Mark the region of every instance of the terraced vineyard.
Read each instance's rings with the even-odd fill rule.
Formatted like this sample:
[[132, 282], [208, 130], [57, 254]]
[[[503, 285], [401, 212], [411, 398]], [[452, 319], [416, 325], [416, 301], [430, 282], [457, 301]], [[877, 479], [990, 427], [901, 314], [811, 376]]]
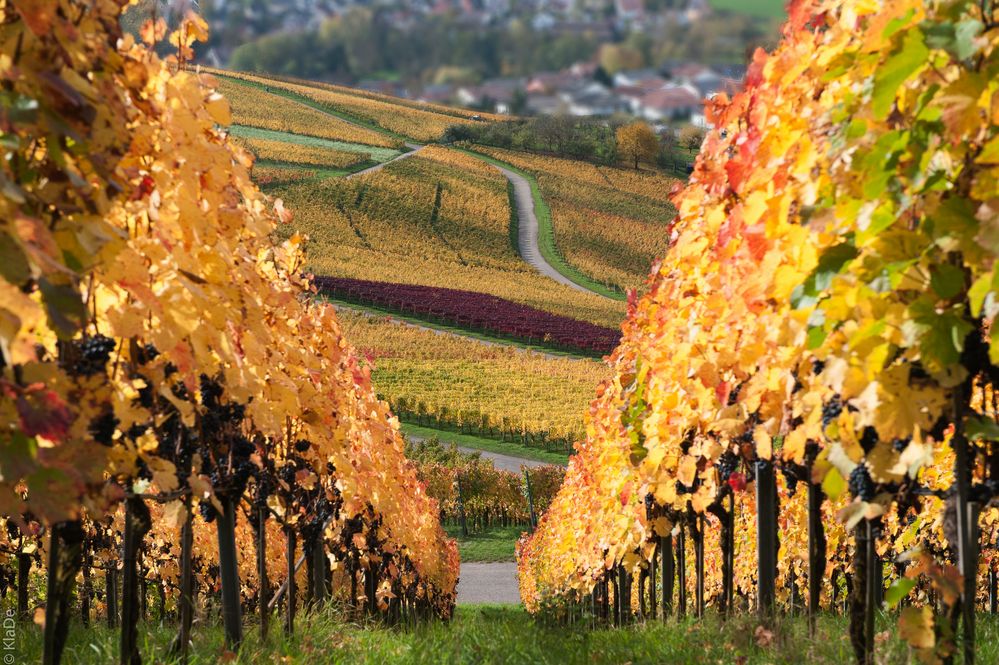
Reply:
[[523, 153], [495, 148], [476, 146], [476, 150], [512, 165], [535, 176], [543, 199], [550, 209], [556, 249], [568, 264], [590, 278], [613, 286], [620, 290], [641, 286], [655, 260], [663, 255], [668, 245], [670, 225], [675, 213], [668, 196], [678, 182], [673, 178], [658, 173], [600, 166], [589, 163]]
[[563, 357], [550, 357], [539, 353], [417, 328], [397, 322], [389, 317], [363, 315], [341, 310], [340, 317], [345, 333], [361, 350], [374, 368], [372, 377], [381, 397], [393, 404], [393, 412], [408, 421], [494, 438], [527, 442], [542, 447], [549, 441], [561, 452], [582, 435], [582, 417], [592, 396], [592, 388], [609, 375], [605, 364], [593, 360]]
[[412, 157], [389, 164], [384, 169], [347, 180], [335, 179], [291, 185], [272, 190], [295, 212], [295, 219], [282, 233], [305, 233], [309, 238], [309, 268], [317, 274], [385, 282], [461, 289], [489, 294], [538, 309], [614, 328], [622, 318], [625, 304], [560, 285], [539, 274], [519, 257], [511, 240], [511, 214], [506, 180], [492, 167], [457, 150], [430, 145]]

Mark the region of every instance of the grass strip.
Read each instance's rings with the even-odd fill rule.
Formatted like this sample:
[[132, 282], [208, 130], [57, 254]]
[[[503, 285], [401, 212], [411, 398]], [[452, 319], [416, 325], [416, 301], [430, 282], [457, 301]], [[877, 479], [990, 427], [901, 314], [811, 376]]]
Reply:
[[578, 285], [588, 290], [611, 299], [623, 301], [627, 298], [623, 291], [597, 281], [588, 276], [567, 262], [557, 248], [553, 221], [550, 208], [541, 193], [537, 178], [531, 173], [488, 155], [460, 146], [453, 147], [497, 167], [509, 170], [524, 178], [530, 185], [534, 209], [539, 224], [539, 250], [542, 256], [558, 273]]
[[569, 455], [563, 453], [551, 452], [522, 445], [517, 443], [487, 438], [446, 430], [436, 429], [402, 421], [401, 427], [404, 434], [425, 439], [437, 438], [442, 441], [456, 444], [461, 447], [490, 452], [517, 458], [542, 462], [552, 464], [563, 465], [567, 464]]
[[[372, 621], [348, 621], [335, 603], [318, 611], [298, 614], [294, 636], [285, 636], [280, 621], [273, 619], [266, 642], [261, 643], [253, 616], [244, 616], [245, 638], [238, 653], [225, 650], [221, 625], [213, 618], [196, 622], [189, 665], [281, 663], [304, 665], [603, 665], [630, 663], [637, 665], [739, 663], [743, 665], [839, 665], [853, 662], [846, 615], [823, 612], [818, 616], [815, 638], [809, 637], [807, 617], [781, 615], [769, 626], [757, 633], [760, 623], [753, 612], [740, 613], [725, 621], [711, 610], [702, 618], [691, 617], [634, 624], [626, 628], [589, 628], [587, 621], [568, 626], [534, 620], [520, 605], [459, 605], [452, 620], [421, 622], [413, 626], [388, 626]], [[63, 662], [75, 665], [103, 665], [118, 661], [118, 632], [96, 622], [88, 629], [73, 619]], [[181, 657], [169, 654], [169, 645], [178, 632], [175, 622], [150, 620], [139, 624], [139, 650], [143, 662], [178, 665]], [[879, 614], [875, 629], [879, 637], [876, 656], [879, 663], [900, 664], [913, 662], [911, 652], [899, 634], [895, 615]], [[980, 613], [977, 619], [977, 660], [982, 663], [999, 663], [999, 616]], [[16, 662], [41, 662], [42, 629], [30, 622], [21, 622], [16, 627]]]
[[235, 136], [252, 139], [261, 139], [306, 146], [324, 148], [363, 155], [378, 163], [386, 162], [406, 152], [396, 149], [373, 146], [306, 135], [245, 125], [234, 124], [229, 126], [230, 133]]
[[461, 527], [457, 525], [450, 525], [445, 528], [449, 535], [457, 540], [461, 561], [473, 563], [484, 562], [502, 562], [515, 560], [515, 545], [521, 534], [527, 531], [527, 527], [514, 526], [508, 527], [497, 526], [487, 528], [481, 531], [471, 532], [467, 538], [461, 536]]

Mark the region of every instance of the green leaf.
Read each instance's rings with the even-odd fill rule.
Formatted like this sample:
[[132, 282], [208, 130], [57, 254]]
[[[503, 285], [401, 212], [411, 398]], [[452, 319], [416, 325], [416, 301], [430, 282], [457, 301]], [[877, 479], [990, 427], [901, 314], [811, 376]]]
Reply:
[[837, 274], [853, 259], [858, 255], [858, 249], [849, 241], [829, 248], [822, 254], [815, 269], [802, 284], [793, 291], [791, 298], [792, 306], [798, 308], [814, 304], [815, 298], [831, 285], [833, 277]]
[[917, 27], [906, 30], [902, 43], [878, 71], [875, 76], [872, 104], [872, 109], [877, 119], [883, 119], [887, 117], [895, 101], [898, 89], [914, 74], [926, 65], [929, 53], [925, 43], [922, 30]]
[[60, 338], [69, 339], [84, 325], [86, 318], [86, 308], [80, 294], [73, 286], [66, 284], [55, 284], [42, 277], [38, 282], [41, 290], [50, 324]]
[[818, 348], [821, 346], [828, 334], [824, 327], [820, 326], [816, 326], [808, 329], [807, 338], [807, 345], [809, 350], [813, 350]]
[[972, 315], [976, 318], [980, 316], [984, 305], [985, 299], [990, 292], [992, 292], [993, 274], [983, 274], [973, 283], [968, 292], [968, 297]]
[[31, 276], [30, 266], [20, 247], [8, 233], [0, 230], [0, 275], [13, 285], [20, 286]]
[[999, 440], [999, 425], [992, 418], [981, 416], [971, 416], [966, 419], [964, 425], [965, 434], [971, 440], [976, 440], [981, 439], [994, 441]]
[[979, 47], [976, 41], [977, 37], [982, 33], [984, 26], [981, 21], [974, 19], [968, 19], [958, 23], [955, 28], [955, 36], [954, 51], [959, 59], [964, 60], [972, 56], [977, 52]]
[[934, 291], [942, 298], [949, 301], [963, 290], [965, 282], [965, 274], [963, 269], [957, 266], [946, 264], [935, 266], [931, 274], [931, 285]]
[[830, 499], [835, 500], [845, 491], [847, 484], [843, 477], [835, 467], [831, 467], [823, 480], [821, 486], [823, 491]]
[[885, 601], [889, 608], [894, 608], [905, 598], [916, 585], [916, 581], [908, 578], [902, 578], [897, 580], [890, 586], [885, 595]]

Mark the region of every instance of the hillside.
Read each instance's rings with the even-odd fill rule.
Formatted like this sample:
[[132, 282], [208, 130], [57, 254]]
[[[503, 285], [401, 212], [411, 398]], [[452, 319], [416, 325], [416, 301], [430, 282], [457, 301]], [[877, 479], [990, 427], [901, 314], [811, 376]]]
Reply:
[[[672, 210], [666, 198], [675, 181], [652, 172], [596, 165], [471, 145], [451, 146], [435, 143], [452, 124], [502, 122], [501, 118], [318, 83], [212, 70], [232, 107], [233, 123], [229, 131], [237, 143], [255, 155], [254, 178], [293, 213], [292, 222], [279, 230], [281, 237], [306, 236], [307, 269], [320, 276], [324, 296], [339, 305], [345, 328], [367, 357], [377, 391], [406, 422], [565, 452], [582, 434], [582, 419], [592, 386], [607, 375], [595, 357], [612, 349], [617, 325], [625, 313], [624, 290], [641, 287], [651, 264], [664, 249]], [[524, 257], [521, 236], [524, 211], [518, 209], [513, 180], [519, 174], [529, 186], [527, 204], [538, 223], [537, 258], [565, 283], [557, 283]], [[474, 316], [483, 307], [501, 307], [493, 318]], [[603, 329], [609, 342], [589, 341]], [[511, 327], [506, 322], [511, 315], [522, 322]], [[441, 309], [426, 305], [443, 297]]]

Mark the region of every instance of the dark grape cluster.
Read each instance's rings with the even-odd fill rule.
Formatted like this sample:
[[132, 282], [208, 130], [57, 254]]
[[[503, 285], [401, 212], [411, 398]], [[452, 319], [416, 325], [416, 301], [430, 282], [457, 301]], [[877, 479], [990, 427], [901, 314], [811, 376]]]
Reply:
[[115, 341], [100, 334], [73, 341], [69, 365], [66, 369], [70, 374], [76, 376], [87, 377], [105, 372], [111, 353], [115, 347]]
[[827, 427], [830, 423], [839, 417], [843, 409], [843, 405], [838, 394], [832, 397], [829, 401], [823, 404], [822, 411], [822, 424], [823, 428]]
[[217, 515], [217, 512], [211, 502], [202, 500], [198, 505], [201, 516], [207, 524], [214, 521]]
[[139, 347], [136, 357], [136, 361], [139, 365], [143, 365], [147, 364], [156, 358], [159, 354], [159, 352], [153, 344], [146, 344]]
[[738, 467], [739, 462], [739, 458], [730, 451], [725, 451], [718, 459], [715, 463], [719, 473], [720, 479], [722, 483], [726, 482], [730, 475], [735, 472]]
[[739, 398], [743, 384], [739, 383], [730, 393], [727, 401], [727, 405], [730, 406], [736, 404]]
[[863, 431], [860, 439], [860, 443], [866, 455], [877, 445], [879, 438], [877, 431], [873, 426], [866, 426]]
[[784, 477], [784, 481], [787, 485], [787, 494], [793, 497], [798, 490], [798, 471], [790, 464], [781, 467], [780, 471]]
[[895, 438], [892, 442], [893, 449], [900, 453], [904, 451], [908, 446], [911, 440], [910, 438]]
[[294, 445], [295, 450], [300, 453], [305, 453], [310, 447], [312, 443], [307, 440], [301, 439], [296, 441]]
[[849, 490], [854, 497], [859, 497], [864, 501], [869, 501], [873, 499], [875, 495], [875, 485], [865, 464], [860, 464], [851, 472], [848, 483]]
[[88, 426], [88, 431], [92, 438], [98, 443], [105, 446], [112, 446], [114, 434], [120, 421], [115, 415], [111, 408], [107, 408], [99, 415], [92, 419]]

